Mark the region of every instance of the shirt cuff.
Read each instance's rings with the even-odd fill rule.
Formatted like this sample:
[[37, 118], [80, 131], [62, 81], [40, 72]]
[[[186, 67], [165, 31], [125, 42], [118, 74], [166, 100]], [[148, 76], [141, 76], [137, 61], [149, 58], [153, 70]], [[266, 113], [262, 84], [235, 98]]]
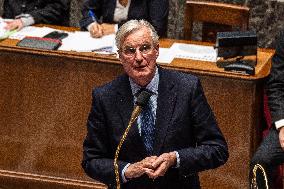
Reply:
[[128, 163], [123, 169], [121, 173], [121, 175], [123, 183], [126, 183], [127, 181], [126, 176], [125, 178], [125, 173], [126, 169], [130, 166], [130, 163]]
[[282, 119], [280, 120], [275, 122], [275, 126], [278, 131], [281, 127], [284, 127], [284, 119]]
[[87, 26], [87, 29], [90, 33], [90, 30], [93, 24], [97, 23], [95, 20], [94, 22], [90, 24]]
[[24, 27], [25, 26], [29, 26], [34, 24], [35, 22], [34, 18], [29, 14], [21, 14], [19, 15], [14, 18], [19, 19], [22, 21]]
[[180, 166], [180, 160], [179, 153], [177, 151], [173, 151], [176, 153], [176, 166], [173, 168], [179, 168]]

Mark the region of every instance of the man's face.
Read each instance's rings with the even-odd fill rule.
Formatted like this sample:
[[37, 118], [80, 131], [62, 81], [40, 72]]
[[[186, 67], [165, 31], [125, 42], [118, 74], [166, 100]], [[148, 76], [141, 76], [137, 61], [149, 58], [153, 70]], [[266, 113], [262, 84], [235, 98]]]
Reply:
[[121, 61], [125, 71], [137, 84], [141, 86], [145, 86], [151, 81], [154, 76], [156, 67], [156, 60], [158, 56], [159, 52], [159, 45], [153, 46], [153, 42], [148, 29], [143, 27], [143, 28], [133, 32], [126, 37], [122, 43], [121, 48], [119, 51], [119, 57]]

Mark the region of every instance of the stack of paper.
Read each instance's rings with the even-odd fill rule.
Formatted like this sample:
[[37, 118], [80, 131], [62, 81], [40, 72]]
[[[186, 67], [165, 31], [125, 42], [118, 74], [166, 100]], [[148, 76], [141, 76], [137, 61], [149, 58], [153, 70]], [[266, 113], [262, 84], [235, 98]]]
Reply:
[[168, 63], [168, 64], [172, 62], [172, 61], [175, 57], [175, 54], [172, 52], [171, 52], [170, 48], [159, 48], [159, 55], [156, 61], [159, 63]]
[[207, 46], [190, 44], [176, 43], [174, 43], [171, 47], [170, 49], [171, 53], [175, 54], [176, 59], [177, 58], [180, 58], [196, 60], [205, 61], [216, 62], [217, 58], [217, 53], [213, 46]]
[[93, 38], [91, 37], [89, 32], [77, 31], [73, 33], [69, 33], [68, 37], [63, 39], [62, 43], [64, 44], [58, 49], [61, 50], [70, 51], [85, 52], [102, 51], [109, 52], [107, 51], [112, 52], [114, 47], [115, 36], [114, 34], [106, 35], [100, 38]]
[[22, 40], [23, 38], [27, 36], [36, 37], [42, 37], [53, 31], [55, 31], [57, 30], [52, 28], [46, 27], [40, 27], [28, 26], [23, 28], [19, 31], [18, 31], [15, 33], [9, 36], [9, 38], [14, 39]]
[[175, 43], [169, 48], [160, 48], [159, 55], [159, 56], [157, 60], [158, 63], [171, 63], [174, 58], [180, 58], [196, 60], [214, 62], [218, 61], [217, 60], [217, 53], [213, 46], [209, 46], [197, 45], [191, 44]]

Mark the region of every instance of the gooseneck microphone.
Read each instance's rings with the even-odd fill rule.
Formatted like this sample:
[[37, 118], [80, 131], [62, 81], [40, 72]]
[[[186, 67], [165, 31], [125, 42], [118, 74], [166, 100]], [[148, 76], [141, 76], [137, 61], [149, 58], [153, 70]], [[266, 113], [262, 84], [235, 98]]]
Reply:
[[134, 108], [133, 112], [132, 112], [130, 120], [126, 129], [118, 145], [115, 153], [114, 164], [115, 173], [116, 179], [116, 188], [119, 189], [120, 189], [120, 182], [119, 177], [118, 166], [117, 162], [120, 150], [123, 143], [132, 125], [135, 121], [141, 112], [143, 108], [144, 107], [146, 106], [152, 94], [150, 91], [146, 90], [142, 90], [138, 96]]

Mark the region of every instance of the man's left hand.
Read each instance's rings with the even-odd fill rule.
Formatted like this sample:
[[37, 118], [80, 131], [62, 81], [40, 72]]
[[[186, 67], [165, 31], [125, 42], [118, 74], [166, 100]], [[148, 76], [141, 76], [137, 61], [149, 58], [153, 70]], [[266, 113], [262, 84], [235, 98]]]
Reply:
[[105, 23], [101, 24], [101, 25], [103, 29], [103, 34], [106, 35], [112, 34], [115, 33], [115, 28], [114, 24], [110, 24]]
[[149, 171], [145, 173], [152, 179], [155, 179], [160, 176], [164, 176], [168, 169], [176, 164], [176, 153], [174, 152], [168, 152], [170, 153], [165, 153], [161, 155], [152, 163], [153, 171]]
[[20, 20], [22, 19], [16, 19], [12, 21], [7, 21], [6, 23], [8, 24], [4, 27], [6, 28], [4, 29], [11, 30], [17, 29], [18, 31], [22, 29], [24, 26], [22, 21]]
[[284, 127], [281, 127], [279, 130], [279, 141], [282, 148], [284, 151]]

